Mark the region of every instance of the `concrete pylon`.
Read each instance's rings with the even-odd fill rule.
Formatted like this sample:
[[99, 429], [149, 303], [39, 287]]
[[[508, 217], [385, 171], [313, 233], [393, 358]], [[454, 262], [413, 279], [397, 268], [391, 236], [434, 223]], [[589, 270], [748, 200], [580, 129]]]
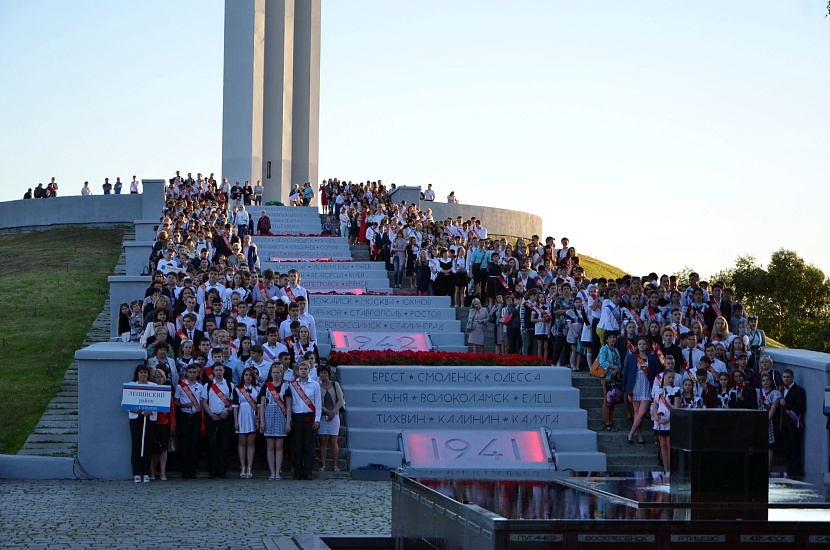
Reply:
[[300, 183], [311, 182], [315, 190], [318, 182], [320, 81], [321, 8], [321, 0], [297, 0], [295, 10], [294, 65], [294, 90], [292, 156], [292, 183]]
[[264, 186], [263, 197], [264, 201], [279, 201], [286, 202], [291, 186], [292, 132], [293, 128], [292, 113], [294, 94], [294, 54], [295, 0], [268, 0], [266, 12], [266, 36], [265, 47], [263, 129], [263, 158], [262, 173]]
[[224, 69], [222, 177], [227, 177], [232, 184], [236, 180], [263, 181], [263, 200], [286, 202], [292, 183], [316, 182], [318, 177], [321, 13], [321, 0], [225, 0], [225, 65]]
[[237, 180], [243, 182], [248, 179], [253, 182], [261, 178], [263, 126], [263, 83], [265, 28], [265, 0], [227, 0], [225, 4], [225, 22], [223, 90], [222, 163], [222, 177], [227, 177], [231, 185]]

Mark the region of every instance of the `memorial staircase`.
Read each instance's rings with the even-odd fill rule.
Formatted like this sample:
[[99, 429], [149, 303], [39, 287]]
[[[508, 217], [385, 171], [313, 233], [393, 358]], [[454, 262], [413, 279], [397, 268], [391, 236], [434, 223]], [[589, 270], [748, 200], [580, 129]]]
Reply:
[[302, 277], [301, 285], [311, 293], [309, 311], [315, 318], [318, 349], [322, 358], [327, 358], [332, 348], [330, 330], [370, 333], [380, 338], [384, 335], [393, 336], [410, 333], [427, 333], [434, 349], [442, 351], [467, 351], [462, 326], [448, 297], [412, 296], [414, 289], [394, 290], [384, 263], [369, 261], [367, 245], [349, 246], [347, 238], [307, 236], [321, 232], [320, 216], [314, 207], [264, 207], [263, 209], [271, 219], [273, 236], [257, 236], [252, 239], [258, 245], [261, 267], [284, 273], [291, 269], [298, 269]]
[[[580, 407], [580, 392], [571, 385], [570, 370], [543, 367], [437, 367], [421, 366], [391, 367], [382, 365], [369, 367], [340, 366], [337, 373], [348, 403], [343, 425], [347, 432], [348, 450], [343, 445], [351, 470], [372, 465], [397, 469], [404, 459], [398, 437], [402, 430], [456, 430], [460, 434], [470, 430], [536, 431], [541, 427], [549, 431], [559, 470], [605, 471], [607, 457], [597, 450], [597, 433], [588, 428], [588, 413]], [[468, 308], [453, 308], [449, 297], [417, 296], [404, 277], [404, 289], [396, 290], [384, 263], [369, 261], [367, 245], [350, 246], [345, 238], [312, 236], [320, 231], [320, 217], [315, 208], [264, 207], [272, 223], [273, 236], [254, 236], [259, 252], [261, 266], [282, 273], [295, 268], [302, 274], [302, 285], [311, 293], [309, 311], [315, 318], [320, 357], [327, 358], [333, 346], [331, 330], [370, 335], [397, 335], [426, 332], [434, 350], [468, 352], [464, 330]], [[492, 349], [492, 330], [487, 333], [488, 351]]]

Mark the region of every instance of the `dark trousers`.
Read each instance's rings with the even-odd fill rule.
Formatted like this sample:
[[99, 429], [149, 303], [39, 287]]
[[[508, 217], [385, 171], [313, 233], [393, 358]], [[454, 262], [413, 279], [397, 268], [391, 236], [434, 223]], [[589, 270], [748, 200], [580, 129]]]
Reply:
[[592, 346], [592, 357], [598, 358], [601, 345], [599, 337], [597, 330], [599, 319], [593, 319], [591, 324]]
[[315, 434], [312, 427], [314, 420], [314, 414], [310, 413], [292, 413], [292, 422], [291, 429], [293, 444], [293, 469], [294, 477], [309, 477], [312, 475], [314, 463], [314, 440]]
[[473, 275], [474, 283], [479, 286], [479, 291], [476, 295], [483, 301], [486, 297], [486, 288], [488, 276], [486, 270], [475, 267], [473, 269]]
[[[507, 354], [521, 354], [522, 350], [521, 331], [520, 327], [512, 327], [508, 326], [506, 335], [507, 345]], [[518, 312], [514, 314], [518, 316]]]
[[233, 417], [229, 414], [226, 418], [215, 421], [209, 416], [205, 416], [206, 434], [208, 441], [209, 468], [210, 474], [214, 477], [225, 477], [227, 472], [228, 450], [228, 446], [233, 426]]
[[[139, 416], [138, 418], [129, 420], [132, 445], [131, 454], [132, 473], [139, 476], [150, 475], [150, 461], [152, 454], [152, 443], [155, 421], [146, 420], [146, 430], [144, 430], [144, 416]], [[144, 449], [142, 455], [142, 431], [144, 431]]]
[[[551, 356], [552, 364], [568, 366], [570, 365], [570, 356], [571, 346], [567, 341], [566, 335], [552, 337], [554, 338], [553, 347], [553, 352]], [[564, 353], [564, 360], [560, 360], [560, 356]]]
[[195, 479], [196, 475], [199, 457], [199, 441], [201, 425], [200, 415], [197, 413], [192, 415], [179, 411], [177, 414], [177, 425], [176, 429], [179, 441], [179, 446], [178, 450], [180, 459], [180, 467], [183, 479]]
[[785, 427], [781, 428], [780, 433], [783, 445], [787, 458], [787, 471], [788, 475], [800, 475], [804, 473], [803, 458], [803, 432], [795, 428]]

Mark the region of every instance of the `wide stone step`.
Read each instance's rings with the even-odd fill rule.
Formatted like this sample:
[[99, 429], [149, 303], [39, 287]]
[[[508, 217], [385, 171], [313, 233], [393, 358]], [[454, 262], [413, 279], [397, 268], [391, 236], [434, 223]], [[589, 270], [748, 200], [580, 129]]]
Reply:
[[375, 386], [379, 388], [383, 385], [397, 389], [407, 386], [425, 386], [442, 389], [452, 385], [481, 388], [493, 387], [505, 390], [516, 388], [551, 386], [570, 388], [570, 372], [565, 369], [557, 369], [545, 367], [514, 367], [496, 366], [474, 367], [391, 366], [364, 366], [344, 365], [337, 368], [338, 379], [344, 391], [353, 386]]
[[73, 410], [77, 411], [77, 401], [64, 402], [58, 401], [53, 400], [47, 407], [47, 411], [69, 411]]
[[[308, 291], [313, 294], [317, 293], [340, 292], [352, 292], [361, 291], [361, 293], [368, 291], [389, 293], [391, 288], [387, 279], [383, 278], [355, 280], [349, 279], [341, 279], [337, 280], [329, 279], [322, 279], [316, 280], [313, 278], [306, 280], [304, 278], [302, 286]], [[312, 304], [314, 298], [312, 297]]]
[[372, 295], [357, 296], [353, 295], [313, 295], [312, 298], [315, 308], [320, 307], [378, 307], [447, 309], [451, 311], [450, 297], [386, 295], [382, 296]]
[[315, 206], [253, 206], [247, 207], [246, 205], [246, 209], [252, 211], [257, 218], [263, 210], [271, 220], [278, 219], [292, 219], [296, 218], [301, 219], [319, 219], [319, 209]]
[[52, 434], [36, 433], [30, 435], [27, 440], [27, 442], [32, 443], [44, 444], [51, 443], [65, 444], [66, 443], [77, 443], [78, 439], [77, 433], [73, 434]]
[[460, 323], [456, 320], [439, 320], [435, 321], [421, 320], [386, 320], [317, 318], [316, 313], [312, 312], [315, 317], [316, 326], [318, 333], [325, 330], [388, 332], [439, 332], [446, 331], [460, 333]]
[[452, 321], [456, 322], [453, 308], [426, 308], [391, 306], [321, 306], [315, 301], [311, 304], [315, 321], [327, 319], [353, 319], [357, 320], [366, 319], [411, 321], [409, 320]]
[[377, 275], [385, 275], [387, 272], [383, 262], [363, 261], [327, 262], [281, 262], [261, 261], [262, 268], [269, 267], [281, 273], [285, 273], [292, 269], [297, 269], [303, 278], [311, 274], [322, 274], [334, 272], [371, 272]]
[[47, 443], [32, 442], [26, 444], [25, 448], [18, 452], [18, 454], [25, 455], [62, 456], [72, 456], [77, 449], [77, 442]]
[[[604, 454], [593, 451], [557, 451], [558, 465], [558, 471], [571, 470], [582, 472], [597, 472], [606, 470], [606, 458]], [[397, 451], [367, 450], [361, 449], [349, 449], [349, 463], [353, 469], [368, 464], [383, 464], [390, 468], [399, 468], [402, 464], [403, 456], [401, 452]]]
[[[400, 429], [379, 429], [349, 428], [349, 448], [356, 449], [371, 449], [395, 451], [399, 449], [399, 439]], [[597, 447], [597, 434], [590, 430], [578, 428], [571, 428], [567, 429], [556, 429], [551, 432], [550, 440], [557, 450], [567, 451], [588, 450], [594, 451]], [[490, 429], [483, 426], [485, 430]]]
[[409, 386], [399, 389], [382, 388], [367, 386], [349, 386], [348, 402], [352, 406], [382, 408], [389, 406], [408, 407], [414, 410], [431, 409], [437, 405], [467, 407], [471, 406], [476, 407], [486, 406], [494, 410], [519, 406], [524, 409], [546, 409], [550, 407], [579, 407], [579, 395], [575, 389], [563, 387], [532, 387], [501, 389], [483, 389], [475, 387], [447, 387], [439, 390], [432, 386]]
[[70, 435], [77, 436], [78, 432], [78, 426], [56, 427], [46, 427], [39, 424], [32, 433], [34, 434]]
[[584, 410], [573, 408], [555, 407], [534, 411], [519, 407], [497, 409], [481, 408], [433, 407], [426, 411], [410, 408], [396, 408], [384, 407], [381, 411], [376, 407], [354, 407], [350, 403], [347, 414], [348, 422], [352, 425], [368, 428], [384, 428], [417, 429], [439, 428], [443, 429], [456, 428], [472, 429], [485, 427], [491, 429], [525, 429], [530, 426], [534, 428], [545, 427], [550, 429], [565, 428], [578, 428], [586, 426], [587, 416]]

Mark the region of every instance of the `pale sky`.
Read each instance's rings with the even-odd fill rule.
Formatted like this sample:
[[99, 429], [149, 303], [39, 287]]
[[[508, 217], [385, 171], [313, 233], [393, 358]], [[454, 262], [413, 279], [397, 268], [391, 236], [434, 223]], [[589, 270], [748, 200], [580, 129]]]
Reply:
[[[830, 24], [824, 0], [719, 0], [680, 2], [436, 0], [323, 0], [320, 176], [434, 187], [441, 199], [454, 190], [462, 203], [524, 210], [543, 216], [545, 236], [569, 237], [576, 249], [634, 273], [671, 273], [689, 265], [707, 277], [747, 253], [766, 263], [774, 249], [789, 248], [830, 275], [830, 256], [827, 252], [830, 156]], [[63, 194], [78, 194], [86, 179], [97, 195], [105, 177], [165, 178], [179, 170], [221, 174], [223, 1], [213, 0], [118, 2], [95, 0], [0, 0], [0, 151], [0, 200], [19, 199], [27, 188], [56, 176]]]

